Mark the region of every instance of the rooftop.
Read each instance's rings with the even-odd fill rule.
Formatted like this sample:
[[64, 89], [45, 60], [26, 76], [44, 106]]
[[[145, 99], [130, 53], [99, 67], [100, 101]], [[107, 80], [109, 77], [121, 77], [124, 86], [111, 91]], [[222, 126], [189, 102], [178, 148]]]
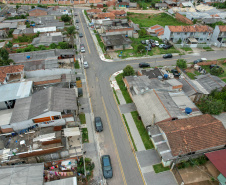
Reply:
[[181, 155], [189, 153], [214, 147], [218, 146], [225, 145], [226, 141], [226, 131], [221, 121], [208, 114], [204, 114], [206, 115], [201, 115], [193, 117], [171, 121], [166, 121], [158, 123], [157, 124], [163, 131], [166, 135], [168, 142], [170, 146], [171, 152], [173, 156]]
[[208, 158], [220, 172], [225, 178], [226, 176], [226, 162], [225, 158], [226, 154], [226, 149], [224, 149], [222, 150], [215, 151], [213, 152], [205, 153], [205, 154]]
[[179, 78], [178, 80], [183, 84], [182, 90], [186, 93], [187, 96], [190, 96], [198, 93], [202, 93], [203, 92], [199, 90], [199, 89], [191, 80], [183, 78]]
[[104, 40], [104, 44], [107, 46], [113, 46], [124, 45], [128, 44], [127, 45], [132, 43], [131, 39], [127, 37], [124, 35], [111, 35], [107, 36], [102, 36], [103, 40]]
[[14, 109], [10, 123], [14, 123], [19, 122], [31, 119], [37, 116], [49, 111], [62, 112], [65, 110], [77, 110], [77, 106], [75, 90], [74, 89], [60, 88], [54, 87], [50, 87], [43, 90], [39, 91], [35, 93], [31, 96], [29, 97], [17, 100]]
[[11, 166], [8, 166], [0, 167], [0, 174], [1, 184], [4, 185], [16, 185], [14, 184], [21, 185], [43, 185], [43, 179], [44, 163], [38, 163], [34, 164], [18, 165]]
[[3, 83], [4, 82], [7, 75], [8, 74], [12, 74], [19, 73], [23, 72], [24, 68], [24, 66], [22, 65], [11, 65], [7, 66], [1, 66], [0, 69], [0, 83]]
[[226, 32], [226, 26], [218, 26], [221, 32]]
[[33, 82], [31, 81], [26, 81], [28, 82], [23, 82], [7, 84], [3, 85], [0, 86], [0, 102], [4, 102], [6, 101], [19, 99], [24, 98], [30, 96], [31, 90], [32, 92], [32, 88]]
[[168, 28], [169, 28], [171, 32], [207, 32], [211, 31], [209, 27], [205, 25], [204, 26], [200, 25], [195, 25], [193, 26], [168, 26]]
[[158, 69], [160, 68], [152, 68], [148, 69], [143, 69], [139, 70], [143, 76], [144, 75], [149, 76], [147, 77], [151, 79], [152, 78], [158, 78], [158, 76], [162, 76], [162, 74], [160, 70]]
[[40, 10], [45, 11], [47, 12], [48, 10], [44, 8], [36, 7], [35, 8], [28, 11], [29, 12], [36, 10]]

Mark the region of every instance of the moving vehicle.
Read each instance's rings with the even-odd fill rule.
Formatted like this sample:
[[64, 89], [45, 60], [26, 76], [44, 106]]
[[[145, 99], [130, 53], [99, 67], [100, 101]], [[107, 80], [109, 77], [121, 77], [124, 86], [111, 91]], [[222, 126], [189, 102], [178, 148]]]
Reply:
[[73, 14], [76, 16], [79, 14], [75, 13]]
[[80, 49], [81, 54], [82, 53], [85, 53], [85, 48], [84, 47]]
[[82, 33], [79, 33], [79, 36], [80, 38], [84, 36], [83, 35]]
[[79, 23], [79, 21], [80, 20], [76, 19], [76, 23]]
[[89, 62], [85, 61], [83, 63], [84, 69], [89, 68], [88, 63]]
[[165, 54], [164, 53], [163, 58], [172, 58], [173, 57], [171, 53], [167, 53], [169, 54]]
[[150, 67], [150, 64], [146, 63], [139, 63], [139, 66], [140, 68], [145, 67]]
[[104, 178], [107, 179], [112, 178], [113, 176], [113, 172], [111, 163], [110, 156], [108, 155], [103, 155], [101, 158], [102, 167], [103, 173]]
[[103, 131], [103, 125], [100, 117], [95, 117], [94, 121], [95, 123], [95, 128], [97, 132], [99, 132]]

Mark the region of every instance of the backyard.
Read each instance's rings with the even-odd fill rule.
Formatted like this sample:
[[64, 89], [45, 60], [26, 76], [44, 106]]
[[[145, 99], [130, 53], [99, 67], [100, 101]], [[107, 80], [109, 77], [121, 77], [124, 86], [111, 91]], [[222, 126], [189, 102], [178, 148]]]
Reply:
[[180, 21], [179, 21], [173, 17], [165, 13], [155, 14], [140, 14], [128, 12], [127, 14], [132, 21], [136, 24], [139, 24], [141, 28], [142, 27], [148, 27], [153, 26], [157, 24], [163, 26], [163, 27], [167, 25], [172, 25], [176, 26], [187, 25], [187, 24]]

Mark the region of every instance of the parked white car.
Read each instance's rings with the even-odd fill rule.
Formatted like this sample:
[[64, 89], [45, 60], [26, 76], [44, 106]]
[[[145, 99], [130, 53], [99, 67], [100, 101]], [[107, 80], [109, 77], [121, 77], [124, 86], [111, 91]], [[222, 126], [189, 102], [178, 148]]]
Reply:
[[88, 63], [89, 62], [85, 61], [83, 63], [84, 69], [89, 68]]
[[159, 42], [157, 41], [154, 42], [156, 46], [159, 46]]
[[159, 47], [160, 48], [162, 48], [167, 45], [164, 44], [160, 44]]

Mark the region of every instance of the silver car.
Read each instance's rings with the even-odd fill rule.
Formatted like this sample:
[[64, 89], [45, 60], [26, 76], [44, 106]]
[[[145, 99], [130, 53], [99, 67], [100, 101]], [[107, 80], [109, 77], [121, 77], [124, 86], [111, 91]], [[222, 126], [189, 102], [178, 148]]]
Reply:
[[88, 63], [89, 62], [85, 61], [83, 63], [84, 69], [89, 68]]

